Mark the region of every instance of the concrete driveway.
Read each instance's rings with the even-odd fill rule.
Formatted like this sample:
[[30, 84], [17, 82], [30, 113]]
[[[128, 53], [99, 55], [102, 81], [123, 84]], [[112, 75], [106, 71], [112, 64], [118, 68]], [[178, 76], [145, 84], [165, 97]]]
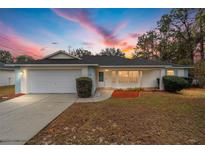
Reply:
[[55, 118], [67, 108], [75, 102], [77, 98], [75, 94], [30, 94], [22, 96], [6, 101], [0, 103], [0, 144], [23, 144], [31, 138], [36, 134], [50, 122]]

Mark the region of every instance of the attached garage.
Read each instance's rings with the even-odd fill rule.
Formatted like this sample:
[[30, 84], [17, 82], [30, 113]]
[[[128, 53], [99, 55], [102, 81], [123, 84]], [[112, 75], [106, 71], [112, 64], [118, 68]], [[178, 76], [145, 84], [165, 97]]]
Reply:
[[76, 93], [76, 84], [75, 80], [76, 78], [81, 76], [81, 70], [28, 70], [27, 92], [30, 93]]

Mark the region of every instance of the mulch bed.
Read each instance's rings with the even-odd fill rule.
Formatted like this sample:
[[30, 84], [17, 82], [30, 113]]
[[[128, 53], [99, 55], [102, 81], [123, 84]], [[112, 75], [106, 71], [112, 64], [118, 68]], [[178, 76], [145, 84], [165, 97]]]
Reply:
[[124, 90], [116, 90], [112, 93], [112, 97], [117, 98], [134, 98], [139, 96], [139, 91]]
[[16, 97], [18, 97], [26, 94], [20, 93], [18, 94], [12, 94], [4, 96], [1, 96], [0, 99], [4, 101], [7, 100], [12, 99]]

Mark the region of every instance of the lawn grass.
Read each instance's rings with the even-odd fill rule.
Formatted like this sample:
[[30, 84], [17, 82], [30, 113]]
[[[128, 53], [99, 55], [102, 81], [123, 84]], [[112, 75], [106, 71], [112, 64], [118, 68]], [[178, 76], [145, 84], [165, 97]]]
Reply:
[[94, 103], [76, 103], [71, 106], [27, 143], [28, 144], [205, 144], [205, 89], [191, 89], [182, 91], [180, 94], [174, 94], [163, 92], [142, 92], [139, 97], [132, 99], [123, 99], [111, 98], [105, 101]]

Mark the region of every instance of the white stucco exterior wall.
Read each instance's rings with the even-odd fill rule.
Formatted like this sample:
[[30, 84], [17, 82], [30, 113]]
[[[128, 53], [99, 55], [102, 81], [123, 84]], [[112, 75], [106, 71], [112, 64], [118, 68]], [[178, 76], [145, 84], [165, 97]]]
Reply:
[[161, 69], [160, 74], [160, 90], [164, 90], [163, 78], [166, 74], [166, 69]]
[[160, 78], [161, 77], [161, 73], [160, 69], [155, 69], [151, 70], [143, 70], [142, 72], [142, 76], [141, 87], [144, 88], [156, 88], [158, 86], [157, 83], [157, 78]]
[[21, 84], [21, 93], [27, 93], [27, 83], [28, 79], [27, 81], [28, 77], [28, 73], [27, 69], [22, 69], [20, 70]]
[[184, 74], [184, 72], [185, 74], [184, 69], [177, 69], [177, 76], [182, 77], [186, 76]]
[[92, 79], [92, 86], [93, 84], [92, 90], [92, 94], [94, 94], [96, 90], [96, 68], [94, 67], [88, 67], [88, 77]]
[[11, 70], [0, 70], [0, 86], [3, 86], [14, 85], [15, 81], [15, 72]]
[[21, 77], [20, 68], [16, 68], [15, 71], [15, 93], [18, 94], [16, 93], [21, 93], [21, 85], [22, 87], [21, 82]]
[[88, 77], [88, 67], [84, 67], [80, 69], [82, 69], [82, 76], [84, 77]]

